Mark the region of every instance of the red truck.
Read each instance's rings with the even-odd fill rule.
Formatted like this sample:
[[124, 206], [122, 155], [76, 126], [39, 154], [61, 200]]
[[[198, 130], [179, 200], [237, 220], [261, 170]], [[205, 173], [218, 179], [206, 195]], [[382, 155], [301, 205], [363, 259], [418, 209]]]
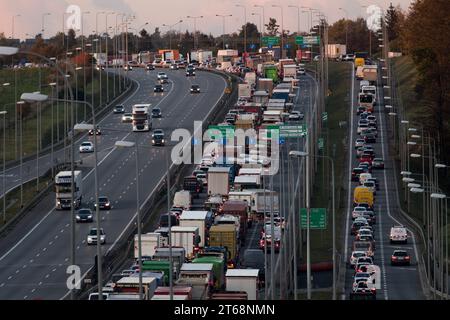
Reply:
[[248, 206], [247, 202], [243, 201], [235, 200], [230, 200], [225, 202], [223, 206], [223, 211], [221, 212], [225, 215], [231, 215], [240, 217], [240, 239], [242, 243], [245, 243], [245, 239], [249, 223], [251, 226], [251, 218], [248, 212]]

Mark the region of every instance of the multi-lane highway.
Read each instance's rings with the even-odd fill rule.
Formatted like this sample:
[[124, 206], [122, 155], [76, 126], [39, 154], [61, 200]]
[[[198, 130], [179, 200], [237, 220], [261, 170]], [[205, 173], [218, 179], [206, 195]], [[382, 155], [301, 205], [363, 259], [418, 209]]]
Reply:
[[[68, 211], [54, 211], [55, 196], [52, 192], [38, 204], [21, 222], [18, 226], [0, 242], [0, 299], [60, 299], [68, 293], [66, 270], [70, 262], [70, 219]], [[148, 198], [165, 173], [166, 164], [164, 154], [169, 147], [151, 147], [151, 133], [132, 133], [130, 124], [122, 124], [120, 115], [109, 114], [100, 124], [103, 134], [98, 138], [100, 194], [108, 196], [113, 204], [112, 210], [101, 212], [101, 226], [106, 231], [107, 243], [103, 248], [104, 252], [111, 249], [129, 224], [134, 223], [136, 204], [135, 149], [115, 149], [115, 142], [120, 140], [133, 141], [139, 138], [140, 186], [140, 197], [143, 201]], [[162, 120], [154, 120], [154, 128], [162, 128], [168, 137], [173, 130], [181, 128], [193, 131], [194, 121], [204, 121], [223, 94], [227, 84], [222, 77], [211, 73], [199, 72], [196, 78], [186, 78], [183, 71], [167, 71], [170, 81], [164, 94], [154, 94], [153, 89], [156, 79], [156, 71], [147, 72], [138, 68], [128, 74], [139, 83], [139, 88], [124, 102], [127, 112], [131, 112], [131, 105], [141, 103], [148, 103], [161, 108], [163, 115]], [[86, 239], [89, 230], [94, 224], [76, 225], [76, 265], [80, 266], [82, 274], [92, 267], [97, 248], [87, 246]], [[94, 192], [93, 155], [83, 155], [83, 206], [93, 208]], [[198, 95], [191, 95], [189, 90], [192, 83], [201, 85], [202, 93]], [[108, 128], [127, 132], [109, 131]]]
[[[374, 114], [377, 118], [378, 126], [378, 136], [377, 143], [372, 144], [377, 157], [385, 159], [385, 170], [373, 170], [372, 175], [379, 181], [380, 189], [377, 193], [374, 207], [377, 219], [374, 232], [376, 243], [376, 249], [374, 259], [374, 264], [380, 267], [381, 290], [377, 290], [377, 300], [415, 300], [424, 299], [418, 265], [418, 251], [416, 246], [417, 236], [409, 230], [408, 244], [402, 245], [390, 244], [389, 238], [390, 228], [394, 225], [402, 225], [403, 221], [397, 204], [398, 190], [396, 190], [393, 160], [389, 153], [386, 120], [387, 115], [384, 110], [384, 104], [383, 87], [379, 78], [377, 89], [377, 103]], [[355, 73], [353, 72], [351, 91], [352, 101], [350, 111], [351, 123], [349, 135], [348, 193], [347, 210], [345, 234], [345, 248], [344, 257], [347, 263], [352, 251], [352, 244], [355, 236], [350, 235], [351, 220], [351, 213], [353, 209], [353, 190], [359, 183], [350, 181], [352, 168], [359, 167], [354, 147], [355, 141], [359, 136], [357, 130], [359, 117], [356, 112], [360, 82], [355, 80]], [[412, 258], [411, 266], [391, 266], [390, 262], [392, 253], [396, 249], [406, 249]], [[349, 268], [346, 272], [345, 279], [345, 295], [342, 299], [348, 299], [352, 287], [354, 270]]]

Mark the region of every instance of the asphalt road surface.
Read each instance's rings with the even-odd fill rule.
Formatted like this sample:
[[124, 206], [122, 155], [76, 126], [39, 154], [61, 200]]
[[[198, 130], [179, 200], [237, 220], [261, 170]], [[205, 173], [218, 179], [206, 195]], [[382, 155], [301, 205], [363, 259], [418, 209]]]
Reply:
[[[67, 276], [66, 271], [70, 263], [70, 222], [69, 211], [54, 211], [55, 196], [52, 192], [36, 206], [0, 244], [0, 299], [18, 300], [27, 299], [60, 299], [68, 293], [66, 285]], [[115, 142], [120, 140], [133, 141], [139, 138], [140, 184], [140, 193], [141, 203], [147, 199], [166, 172], [165, 152], [171, 147], [151, 147], [151, 133], [132, 133], [131, 124], [121, 124], [121, 115], [110, 114], [100, 124], [103, 134], [98, 138], [99, 164], [99, 180], [100, 194], [108, 196], [113, 204], [112, 210], [101, 212], [101, 227], [105, 229], [107, 243], [103, 248], [103, 253], [111, 249], [126, 227], [135, 221], [136, 205], [135, 149], [114, 149]], [[162, 109], [163, 116], [162, 120], [154, 120], [153, 128], [162, 128], [168, 138], [172, 131], [179, 128], [193, 130], [194, 121], [203, 121], [224, 93], [227, 84], [221, 76], [199, 71], [196, 78], [186, 78], [183, 70], [175, 71], [167, 71], [171, 83], [165, 87], [165, 94], [153, 94], [157, 71], [148, 72], [136, 68], [129, 76], [139, 82], [139, 89], [124, 103], [127, 112], [131, 112], [131, 105], [141, 103], [149, 103]], [[92, 266], [96, 252], [96, 246], [87, 247], [86, 240], [89, 229], [95, 226], [95, 222], [91, 224], [76, 224], [76, 265], [80, 266], [82, 275]], [[83, 162], [83, 207], [93, 208], [94, 192], [93, 155], [81, 155]], [[201, 85], [202, 93], [197, 95], [191, 95], [189, 90], [192, 83]], [[125, 132], [108, 132], [108, 128]]]
[[[373, 144], [376, 156], [385, 159], [385, 170], [373, 170], [372, 175], [379, 180], [380, 188], [376, 195], [375, 210], [377, 219], [375, 227], [375, 233], [376, 249], [374, 259], [374, 264], [380, 267], [381, 290], [377, 290], [377, 300], [420, 300], [425, 299], [422, 288], [417, 263], [417, 252], [416, 243], [417, 237], [410, 231], [407, 245], [390, 244], [389, 238], [390, 230], [393, 225], [401, 225], [397, 200], [398, 193], [396, 189], [394, 180], [393, 161], [388, 149], [388, 141], [386, 125], [386, 120], [389, 116], [384, 112], [383, 87], [379, 84], [377, 88], [377, 103], [374, 114], [377, 118], [378, 124], [378, 136], [377, 143]], [[346, 250], [344, 257], [348, 263], [354, 236], [350, 236], [351, 218], [351, 213], [353, 209], [353, 189], [360, 184], [351, 180], [351, 170], [358, 166], [354, 144], [359, 135], [357, 133], [357, 125], [360, 117], [355, 114], [358, 100], [358, 94], [360, 86], [353, 72], [352, 85], [352, 91], [351, 128], [349, 145], [348, 190], [348, 203], [345, 245]], [[406, 249], [412, 258], [411, 266], [391, 266], [390, 257], [395, 249]], [[348, 267], [345, 278], [345, 295], [344, 299], [348, 299], [352, 287], [354, 271]]]

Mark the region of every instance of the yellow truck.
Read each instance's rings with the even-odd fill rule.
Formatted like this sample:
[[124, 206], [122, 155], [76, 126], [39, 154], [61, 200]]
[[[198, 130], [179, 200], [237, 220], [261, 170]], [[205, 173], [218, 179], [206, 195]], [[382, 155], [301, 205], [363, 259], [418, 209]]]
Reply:
[[361, 186], [360, 187], [356, 187], [354, 191], [354, 206], [356, 206], [359, 204], [366, 203], [371, 207], [373, 207], [374, 203], [374, 194], [369, 188]]
[[209, 247], [223, 247], [227, 249], [228, 253], [228, 258], [227, 260], [229, 268], [235, 268], [238, 256], [238, 248], [237, 233], [236, 228], [234, 224], [221, 224], [219, 225], [215, 225], [210, 228], [209, 235]]
[[365, 65], [365, 59], [363, 58], [355, 58], [355, 68], [362, 67]]

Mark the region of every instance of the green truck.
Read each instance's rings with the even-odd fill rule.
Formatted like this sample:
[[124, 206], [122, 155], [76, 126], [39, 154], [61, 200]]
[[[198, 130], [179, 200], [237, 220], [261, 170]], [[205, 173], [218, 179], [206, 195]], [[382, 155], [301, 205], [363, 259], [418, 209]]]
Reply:
[[266, 65], [264, 68], [264, 76], [265, 78], [269, 78], [273, 80], [273, 82], [277, 83], [279, 81], [278, 70], [277, 66], [273, 65]]
[[224, 289], [225, 285], [225, 267], [223, 257], [222, 257], [215, 255], [209, 255], [205, 254], [207, 255], [199, 255], [199, 257], [193, 260], [192, 263], [197, 264], [212, 264], [213, 266], [214, 284], [214, 288], [219, 290]]
[[170, 262], [168, 261], [143, 261], [143, 267], [142, 265], [143, 272], [148, 271], [154, 272], [157, 273], [163, 273], [163, 281], [165, 286], [169, 285], [169, 278]]

